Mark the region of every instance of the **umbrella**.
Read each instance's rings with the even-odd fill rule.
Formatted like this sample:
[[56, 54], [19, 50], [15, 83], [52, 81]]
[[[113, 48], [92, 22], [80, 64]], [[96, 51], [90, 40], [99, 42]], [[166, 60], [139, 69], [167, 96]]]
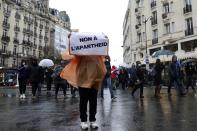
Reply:
[[166, 56], [170, 55], [174, 55], [174, 52], [173, 52], [169, 50], [161, 50], [154, 52], [152, 55], [152, 57], [158, 57], [164, 55], [168, 55]]
[[39, 62], [39, 66], [46, 67], [50, 67], [54, 65], [53, 61], [49, 59], [44, 59]]
[[191, 65], [192, 65], [197, 63], [197, 59], [189, 59], [182, 61], [181, 65], [182, 63], [183, 66], [188, 64]]

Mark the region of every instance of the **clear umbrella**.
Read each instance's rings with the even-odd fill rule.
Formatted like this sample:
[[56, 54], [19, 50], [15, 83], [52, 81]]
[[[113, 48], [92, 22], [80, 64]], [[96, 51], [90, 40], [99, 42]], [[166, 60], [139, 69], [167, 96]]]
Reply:
[[54, 62], [50, 59], [44, 59], [39, 62], [39, 66], [44, 67], [50, 67], [54, 66]]

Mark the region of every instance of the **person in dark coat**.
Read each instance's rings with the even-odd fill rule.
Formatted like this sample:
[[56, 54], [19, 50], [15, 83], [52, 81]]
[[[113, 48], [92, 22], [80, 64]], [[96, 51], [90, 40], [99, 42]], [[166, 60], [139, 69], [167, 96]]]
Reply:
[[36, 92], [38, 88], [40, 82], [41, 76], [40, 71], [41, 73], [42, 68], [41, 70], [41, 67], [39, 67], [36, 59], [32, 59], [31, 61], [30, 72], [30, 80], [32, 87], [32, 94], [33, 96], [31, 97], [35, 98], [36, 96]]
[[136, 64], [136, 73], [133, 73], [137, 75], [136, 76], [135, 75], [136, 79], [135, 85], [132, 91], [132, 96], [134, 96], [135, 91], [140, 88], [140, 98], [144, 98], [143, 93], [143, 89], [144, 81], [145, 73], [141, 66], [141, 62], [137, 61]]
[[191, 87], [195, 95], [196, 95], [196, 91], [193, 85], [194, 83], [194, 78], [195, 70], [191, 67], [193, 66], [188, 63], [185, 67], [185, 71], [186, 83], [186, 89], [188, 93], [189, 91], [189, 87]]
[[164, 68], [164, 66], [165, 65], [161, 64], [160, 59], [157, 59], [156, 62], [156, 64], [154, 68], [155, 72], [154, 81], [155, 79], [155, 87], [156, 85], [155, 90], [155, 97], [160, 97], [160, 93], [162, 81], [162, 72]]
[[58, 94], [59, 88], [62, 88], [63, 92], [64, 98], [66, 98], [66, 91], [69, 85], [68, 84], [66, 80], [61, 78], [60, 75], [61, 72], [65, 66], [65, 62], [63, 61], [61, 61], [61, 65], [57, 65], [54, 69], [53, 75], [54, 79], [55, 89], [55, 98], [57, 98]]
[[20, 97], [21, 99], [26, 98], [25, 94], [27, 81], [28, 75], [28, 71], [27, 66], [25, 61], [21, 61], [21, 64], [18, 69], [18, 79], [19, 85]]
[[47, 94], [51, 91], [52, 79], [53, 70], [52, 67], [48, 67], [45, 72], [46, 78], [47, 90]]
[[109, 89], [111, 97], [112, 100], [117, 98], [116, 97], [114, 94], [112, 85], [111, 76], [111, 68], [110, 57], [108, 56], [105, 57], [105, 63], [104, 61], [105, 65], [107, 71], [104, 79], [102, 83], [101, 92], [100, 90], [101, 96], [101, 98], [104, 98], [103, 92], [105, 87], [107, 87]]
[[170, 65], [169, 66], [169, 73], [170, 79], [168, 89], [168, 94], [171, 94], [171, 88], [172, 84], [176, 84], [175, 85], [178, 90], [180, 95], [183, 96], [186, 94], [182, 84], [181, 81], [181, 70], [180, 65], [177, 60], [177, 56], [175, 55], [172, 56], [172, 61]]

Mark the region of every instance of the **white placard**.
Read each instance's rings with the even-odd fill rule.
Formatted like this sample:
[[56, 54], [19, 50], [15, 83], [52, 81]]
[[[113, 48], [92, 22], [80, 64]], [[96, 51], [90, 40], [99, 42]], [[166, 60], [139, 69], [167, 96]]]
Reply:
[[101, 33], [96, 33], [78, 32], [72, 32], [70, 38], [70, 43], [69, 48], [70, 54], [77, 55], [108, 55], [109, 40], [105, 34]]

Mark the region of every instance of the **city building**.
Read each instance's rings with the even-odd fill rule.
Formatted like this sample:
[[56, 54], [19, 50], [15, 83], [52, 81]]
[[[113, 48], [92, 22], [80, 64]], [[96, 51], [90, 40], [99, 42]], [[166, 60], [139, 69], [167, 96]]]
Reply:
[[[177, 55], [179, 59], [186, 59], [192, 57], [197, 57], [197, 0], [129, 0], [128, 6], [125, 17], [123, 25], [123, 39], [124, 37], [123, 45], [124, 53], [123, 55], [125, 63], [130, 64], [137, 62], [135, 61], [140, 61], [145, 64], [146, 63], [154, 63], [156, 59], [151, 56], [156, 51], [163, 49], [169, 50], [173, 51]], [[165, 56], [161, 57], [162, 61], [169, 61], [171, 57]]]
[[32, 57], [39, 59], [47, 58], [52, 57], [52, 53], [54, 46], [53, 40], [51, 40], [51, 33], [53, 33], [54, 27], [56, 25], [66, 30], [70, 31], [70, 26], [71, 26], [69, 17], [65, 11], [60, 11], [56, 10], [53, 12], [49, 7], [49, 0], [0, 0], [0, 38], [1, 36], [0, 43], [0, 67], [14, 67], [18, 65], [22, 59], [27, 60]]

